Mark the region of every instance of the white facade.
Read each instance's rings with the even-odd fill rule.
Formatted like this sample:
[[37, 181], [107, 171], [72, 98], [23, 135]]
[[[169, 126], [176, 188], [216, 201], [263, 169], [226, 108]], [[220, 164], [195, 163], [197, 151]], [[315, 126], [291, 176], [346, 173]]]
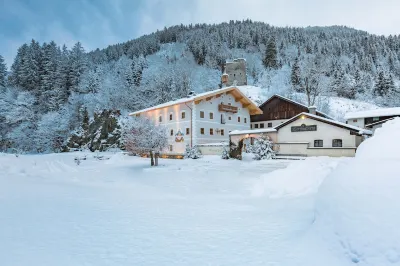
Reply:
[[344, 156], [349, 157], [354, 156], [357, 148], [364, 138], [362, 135], [371, 135], [373, 132], [356, 127], [307, 113], [302, 113], [287, 121], [283, 125], [279, 125], [267, 133], [268, 129], [263, 130], [253, 130], [254, 134], [248, 131], [238, 132], [232, 132], [231, 137], [231, 141], [235, 143], [244, 138], [244, 143], [248, 144], [248, 138], [257, 138], [261, 134], [267, 134], [277, 146], [277, 154], [289, 156], [324, 156], [339, 157]]
[[[196, 127], [195, 137], [196, 136], [194, 145], [198, 144], [215, 143], [224, 141], [225, 142], [229, 142], [229, 132], [236, 130], [243, 130], [250, 129], [250, 114], [248, 109], [243, 107], [240, 102], [236, 102], [234, 97], [228, 94], [224, 94], [217, 98], [214, 97], [208, 101], [203, 100], [198, 104], [196, 106], [196, 116], [194, 120]], [[238, 112], [236, 113], [219, 112], [218, 107], [221, 103], [233, 106], [238, 108]], [[200, 115], [202, 111], [205, 114], [203, 119]], [[221, 116], [225, 123], [221, 123]], [[209, 118], [212, 113], [213, 119]], [[210, 129], [214, 130], [211, 135]], [[202, 134], [202, 129], [204, 129], [204, 134]]]
[[[220, 143], [229, 141], [229, 133], [234, 130], [245, 130], [250, 129], [250, 115], [251, 111], [261, 112], [255, 104], [253, 103], [236, 88], [226, 88], [185, 99], [181, 99], [174, 102], [167, 103], [130, 114], [131, 115], [145, 117], [153, 121], [157, 125], [161, 125], [166, 127], [169, 147], [164, 153], [183, 154], [187, 145], [192, 146], [200, 144]], [[220, 111], [219, 107], [221, 104], [238, 108], [235, 112]]]

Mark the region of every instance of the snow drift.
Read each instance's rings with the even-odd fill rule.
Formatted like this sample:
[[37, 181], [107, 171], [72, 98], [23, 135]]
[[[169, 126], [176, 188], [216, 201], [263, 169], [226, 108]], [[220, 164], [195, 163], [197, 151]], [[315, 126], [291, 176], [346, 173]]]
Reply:
[[333, 250], [344, 252], [349, 261], [363, 265], [400, 265], [400, 232], [398, 228], [400, 224], [400, 173], [398, 163], [400, 163], [400, 142], [398, 138], [400, 130], [400, 118], [384, 123], [381, 129], [376, 130], [375, 136], [365, 141], [359, 148], [355, 159], [342, 161], [335, 170], [325, 179], [320, 188], [316, 200], [317, 217], [316, 222], [316, 229], [323, 238], [334, 245]]

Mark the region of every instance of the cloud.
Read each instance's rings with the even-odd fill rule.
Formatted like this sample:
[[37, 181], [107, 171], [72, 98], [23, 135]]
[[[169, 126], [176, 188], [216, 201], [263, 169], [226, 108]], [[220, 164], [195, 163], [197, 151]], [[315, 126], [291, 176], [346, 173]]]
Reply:
[[0, 0], [0, 25], [2, 25], [0, 32], [0, 52], [6, 59], [8, 64], [11, 64], [19, 46], [33, 38], [41, 42], [56, 41], [59, 45], [66, 44], [70, 47], [77, 41], [81, 41], [86, 50], [91, 50], [97, 48], [103, 48], [108, 45], [129, 40], [165, 27], [178, 24], [201, 23], [218, 23], [231, 20], [240, 20], [249, 18], [255, 21], [263, 21], [275, 26], [310, 26], [345, 25], [377, 34], [399, 34], [400, 17], [396, 14], [400, 7], [400, 2], [396, 0], [341, 0], [331, 1], [309, 0], [194, 0], [83, 0], [64, 1], [42, 0], [33, 1], [27, 0]]

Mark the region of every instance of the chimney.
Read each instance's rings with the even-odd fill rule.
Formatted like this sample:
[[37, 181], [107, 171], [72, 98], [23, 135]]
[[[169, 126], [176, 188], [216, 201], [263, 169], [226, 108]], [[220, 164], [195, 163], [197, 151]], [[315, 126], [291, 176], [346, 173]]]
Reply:
[[308, 109], [309, 109], [309, 113], [315, 115], [316, 115], [316, 108], [317, 110], [316, 106], [309, 106]]

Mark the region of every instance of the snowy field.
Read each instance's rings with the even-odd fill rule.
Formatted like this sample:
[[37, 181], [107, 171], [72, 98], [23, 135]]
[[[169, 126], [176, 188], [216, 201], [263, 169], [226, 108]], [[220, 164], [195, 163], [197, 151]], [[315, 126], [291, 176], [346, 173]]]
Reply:
[[[323, 157], [297, 161], [274, 160], [270, 161], [253, 161], [246, 157], [245, 161], [223, 160], [216, 156], [207, 156], [198, 160], [161, 160], [159, 167], [149, 167], [149, 160], [120, 154], [105, 154], [110, 160], [96, 160], [91, 153], [79, 166], [74, 161], [75, 154], [25, 155], [18, 156], [0, 154], [0, 266], [37, 265], [275, 265], [380, 265], [400, 265], [399, 195], [400, 187], [398, 166], [400, 145], [386, 145], [389, 134], [398, 134], [400, 119], [386, 126], [360, 147], [360, 155], [355, 158], [337, 159]], [[374, 152], [376, 148], [387, 149], [384, 156]]]

